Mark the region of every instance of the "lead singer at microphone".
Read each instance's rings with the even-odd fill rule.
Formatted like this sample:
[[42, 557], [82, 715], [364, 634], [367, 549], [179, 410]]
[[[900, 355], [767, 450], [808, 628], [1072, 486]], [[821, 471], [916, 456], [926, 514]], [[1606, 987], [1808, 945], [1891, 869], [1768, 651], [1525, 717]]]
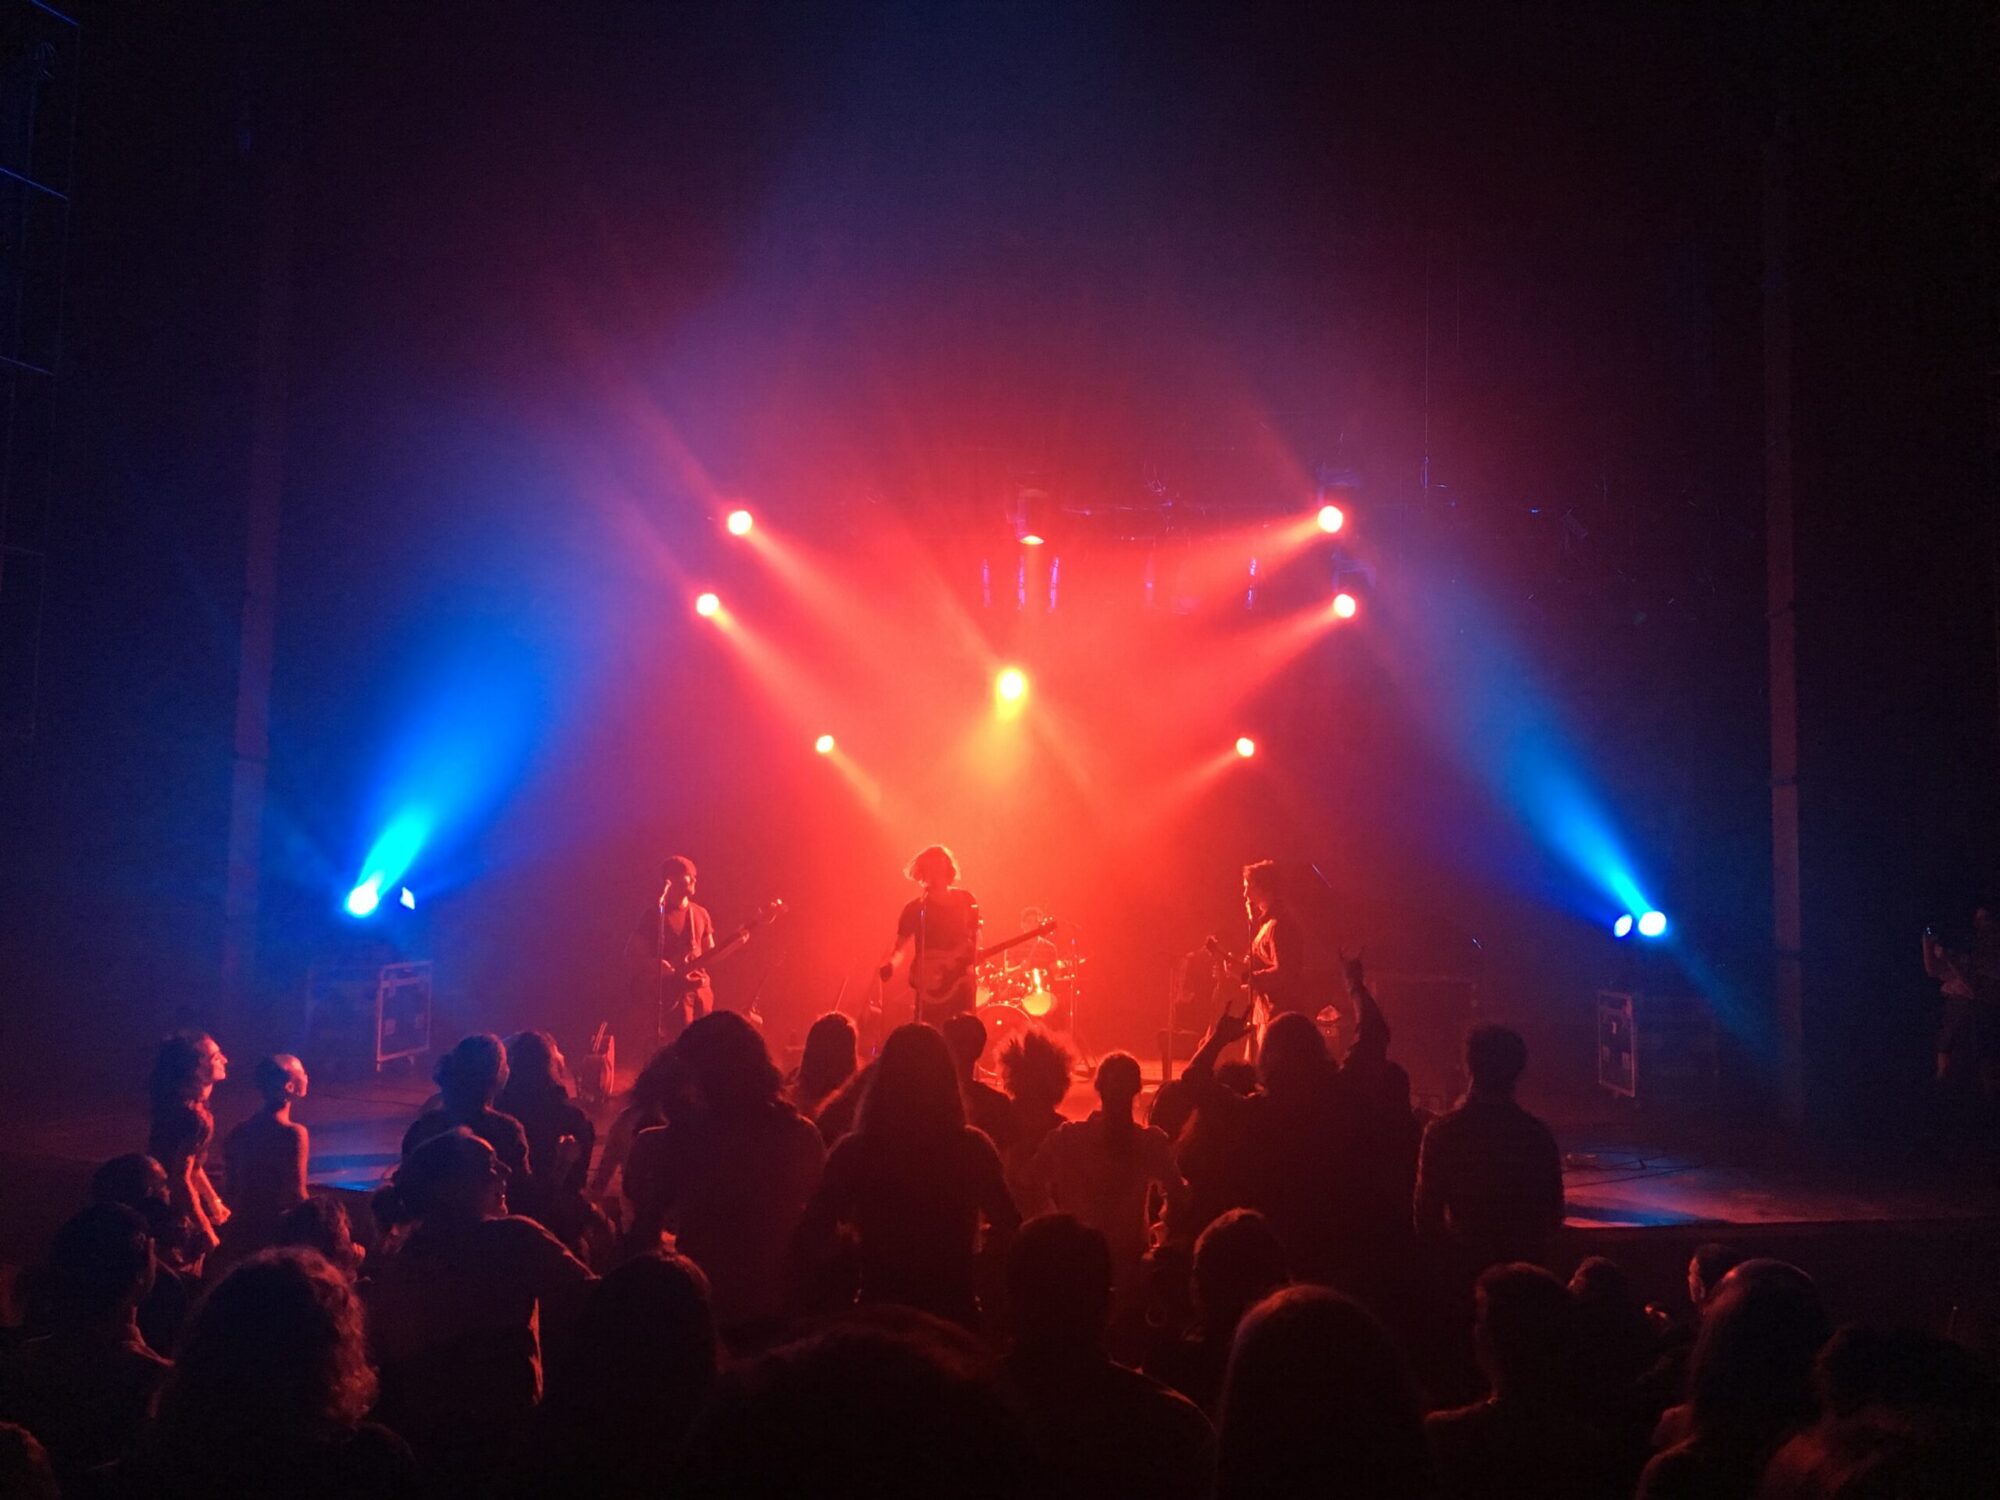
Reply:
[[960, 871], [951, 850], [939, 845], [924, 849], [912, 859], [904, 875], [924, 886], [923, 894], [906, 905], [899, 918], [895, 948], [879, 972], [885, 984], [905, 972], [912, 987], [916, 1020], [932, 1024], [974, 1007], [976, 988], [973, 965], [981, 922], [977, 902], [971, 892], [954, 887]]

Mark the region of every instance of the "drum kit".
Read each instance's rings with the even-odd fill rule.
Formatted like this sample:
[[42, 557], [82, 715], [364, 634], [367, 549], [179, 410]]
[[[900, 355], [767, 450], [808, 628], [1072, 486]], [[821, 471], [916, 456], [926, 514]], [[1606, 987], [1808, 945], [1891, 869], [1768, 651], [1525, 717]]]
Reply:
[[989, 1028], [988, 1058], [997, 1058], [1009, 1042], [1032, 1029], [1074, 1035], [1084, 959], [1078, 956], [1056, 956], [1046, 941], [1030, 951], [1028, 961], [1008, 963], [1003, 955], [977, 969], [976, 1012]]

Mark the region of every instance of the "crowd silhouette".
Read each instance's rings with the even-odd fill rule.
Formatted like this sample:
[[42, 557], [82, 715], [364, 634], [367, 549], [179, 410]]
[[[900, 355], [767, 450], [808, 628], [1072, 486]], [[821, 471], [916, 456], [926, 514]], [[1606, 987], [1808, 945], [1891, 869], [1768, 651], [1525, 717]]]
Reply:
[[0, 1493], [28, 1495], [751, 1495], [1285, 1497], [1787, 1500], [1992, 1494], [2000, 1384], [1984, 1357], [1930, 1332], [1843, 1327], [1804, 1269], [1713, 1243], [1691, 1257], [1685, 1308], [1650, 1307], [1614, 1261], [1559, 1265], [1564, 1190], [1553, 1136], [1514, 1096], [1529, 1057], [1518, 1033], [1487, 1024], [1466, 1039], [1467, 1097], [1437, 1119], [1420, 1115], [1359, 962], [1345, 973], [1359, 1027], [1341, 1056], [1307, 1017], [1278, 1015], [1258, 1040], [1254, 1072], [1227, 1060], [1252, 1028], [1226, 1010], [1187, 1067], [1145, 1104], [1139, 1063], [1119, 1052], [1097, 1062], [1094, 1111], [1065, 1119], [1074, 1061], [1058, 1039], [1031, 1031], [1000, 1050], [997, 1088], [980, 1076], [989, 1038], [977, 1016], [894, 1029], [865, 1063], [846, 1017], [816, 1021], [789, 1076], [749, 1020], [724, 1010], [699, 1018], [642, 1068], [605, 1130], [571, 1099], [563, 1056], [548, 1032], [467, 1036], [437, 1062], [438, 1094], [404, 1134], [401, 1165], [367, 1203], [306, 1189], [309, 1138], [290, 1110], [310, 1085], [299, 1058], [273, 1055], [252, 1070], [263, 1106], [225, 1140], [210, 1179], [211, 1093], [228, 1064], [212, 1037], [183, 1033], [162, 1044], [151, 1079], [149, 1151], [113, 1158], [18, 1291], [22, 1323], [0, 1358]]

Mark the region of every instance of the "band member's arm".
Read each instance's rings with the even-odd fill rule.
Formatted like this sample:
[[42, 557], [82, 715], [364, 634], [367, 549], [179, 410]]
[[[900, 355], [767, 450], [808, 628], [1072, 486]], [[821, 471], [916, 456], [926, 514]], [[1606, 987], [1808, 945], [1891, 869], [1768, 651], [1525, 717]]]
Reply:
[[1297, 989], [1304, 969], [1303, 936], [1290, 922], [1281, 920], [1274, 924], [1272, 934], [1273, 960], [1269, 965], [1247, 969], [1244, 976], [1246, 982], [1254, 991], [1268, 1000], [1281, 999]]
[[913, 936], [900, 935], [896, 944], [879, 968], [877, 976], [886, 984], [908, 970], [914, 956], [915, 941]]

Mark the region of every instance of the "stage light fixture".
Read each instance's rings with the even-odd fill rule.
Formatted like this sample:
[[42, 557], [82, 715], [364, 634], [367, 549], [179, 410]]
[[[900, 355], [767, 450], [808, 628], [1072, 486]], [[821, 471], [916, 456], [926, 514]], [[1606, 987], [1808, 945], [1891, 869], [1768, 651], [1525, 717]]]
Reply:
[[995, 693], [998, 700], [1005, 704], [1018, 704], [1025, 699], [1029, 686], [1026, 674], [1018, 667], [1006, 667], [998, 673], [995, 680]]
[[1335, 594], [1332, 603], [1333, 613], [1339, 618], [1345, 620], [1354, 618], [1358, 612], [1359, 604], [1356, 595], [1343, 591]]
[[1612, 929], [1615, 937], [1619, 939], [1627, 938], [1633, 931], [1635, 924], [1635, 919], [1631, 914], [1627, 913], [1619, 916], [1614, 923]]
[[704, 592], [698, 596], [695, 602], [696, 613], [705, 618], [712, 618], [721, 611], [721, 602], [717, 594], [710, 592]]
[[746, 509], [738, 508], [728, 514], [726, 522], [727, 530], [733, 535], [739, 537], [747, 535], [753, 529], [754, 521], [751, 512]]
[[823, 733], [816, 738], [814, 746], [816, 753], [823, 756], [831, 754], [835, 748], [835, 740], [833, 735]]
[[1235, 752], [1239, 757], [1247, 759], [1253, 757], [1256, 753], [1258, 748], [1255, 740], [1248, 736], [1240, 736], [1234, 743]]
[[1345, 515], [1341, 508], [1332, 504], [1321, 505], [1317, 515], [1317, 524], [1322, 532], [1330, 535], [1339, 533], [1345, 524]]
[[1031, 531], [1020, 535], [1019, 540], [1022, 545], [1038, 547], [1044, 545], [1045, 538], [1038, 534]]
[[1659, 910], [1649, 910], [1638, 918], [1637, 929], [1641, 936], [1651, 939], [1656, 939], [1664, 935], [1667, 930], [1668, 922], [1666, 915]]
[[345, 907], [348, 913], [357, 918], [365, 918], [373, 914], [380, 906], [380, 892], [378, 883], [370, 878], [352, 889], [346, 898]]
[[399, 904], [407, 910], [415, 910], [417, 904], [415, 895], [411, 889], [406, 886], [400, 889]]

